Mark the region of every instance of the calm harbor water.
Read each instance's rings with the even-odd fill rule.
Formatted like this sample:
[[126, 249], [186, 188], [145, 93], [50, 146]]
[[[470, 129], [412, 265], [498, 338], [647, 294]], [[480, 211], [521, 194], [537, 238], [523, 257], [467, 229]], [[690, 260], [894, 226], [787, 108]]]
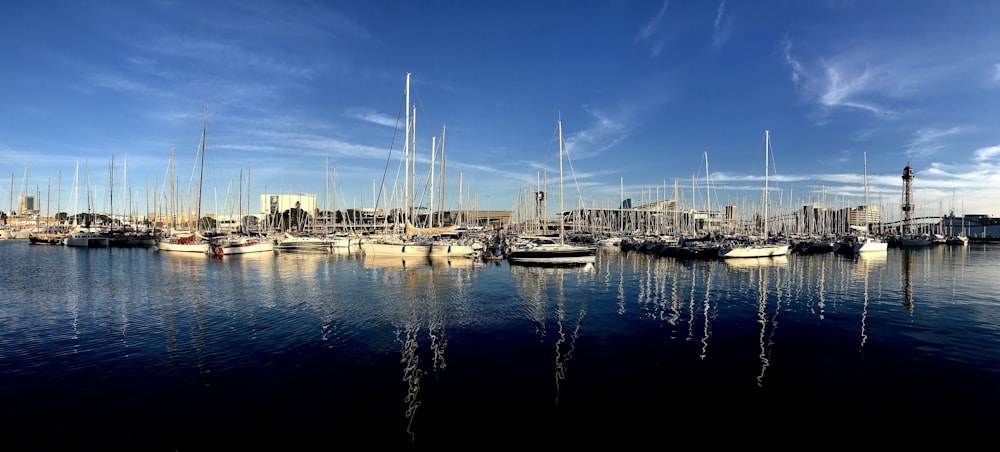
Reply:
[[681, 261], [637, 252], [602, 251], [593, 267], [561, 269], [511, 266], [505, 262], [371, 260], [356, 254], [266, 254], [215, 258], [158, 252], [151, 249], [87, 249], [29, 244], [27, 240], [0, 240], [0, 429], [8, 443], [27, 440], [38, 447], [53, 442], [127, 450], [175, 450], [276, 445], [286, 448], [340, 449], [356, 443], [397, 448], [683, 444], [827, 444], [874, 438], [916, 444], [936, 438], [956, 444], [996, 438], [1000, 413], [1000, 248], [981, 244], [890, 251], [881, 257], [794, 255], [774, 260]]

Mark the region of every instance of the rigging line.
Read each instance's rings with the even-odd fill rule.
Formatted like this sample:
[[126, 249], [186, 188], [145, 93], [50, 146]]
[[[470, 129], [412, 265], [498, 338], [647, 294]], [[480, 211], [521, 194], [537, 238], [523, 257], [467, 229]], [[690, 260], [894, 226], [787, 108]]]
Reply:
[[392, 151], [394, 146], [396, 135], [397, 135], [400, 118], [405, 107], [405, 92], [401, 101], [399, 111], [397, 114], [397, 119], [393, 131], [392, 139], [390, 143], [389, 152], [383, 173], [382, 180], [380, 184], [373, 209], [377, 211], [377, 207], [382, 196], [382, 192], [385, 186], [385, 180], [388, 169], [388, 167], [392, 157]]
[[583, 200], [582, 192], [580, 188], [579, 183], [575, 176], [575, 172], [573, 168], [571, 159], [569, 155], [568, 149], [564, 144], [563, 148], [563, 152], [566, 157], [568, 165], [570, 168], [571, 175], [577, 192], [577, 207], [581, 208], [585, 206], [585, 202], [581, 206], [581, 200]]

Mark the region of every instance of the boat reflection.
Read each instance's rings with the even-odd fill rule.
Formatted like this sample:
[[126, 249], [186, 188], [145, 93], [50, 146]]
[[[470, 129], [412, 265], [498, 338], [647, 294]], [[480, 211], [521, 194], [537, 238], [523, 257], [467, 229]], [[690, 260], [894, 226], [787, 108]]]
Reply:
[[[780, 285], [785, 279], [775, 273], [785, 269], [789, 266], [789, 260], [787, 256], [775, 256], [749, 259], [724, 259], [723, 261], [733, 272], [743, 272], [749, 274], [752, 281], [756, 281], [756, 293], [758, 322], [761, 327], [759, 335], [759, 340], [761, 368], [757, 380], [758, 386], [763, 386], [765, 374], [770, 365], [773, 346], [778, 324], [777, 317], [782, 308]], [[772, 296], [771, 280], [773, 279], [776, 285], [773, 290], [774, 306], [770, 313], [768, 306]]]
[[[756, 311], [756, 320], [759, 325], [758, 338], [760, 369], [756, 377], [757, 385], [763, 387], [768, 368], [772, 365], [773, 350], [778, 326], [778, 316], [785, 308], [784, 303], [791, 300], [791, 292], [790, 288], [792, 269], [787, 255], [768, 258], [742, 259], [725, 259], [719, 264], [724, 265], [727, 270], [723, 280], [718, 283], [722, 287], [727, 287], [737, 292], [737, 299], [754, 300]], [[710, 296], [706, 293], [706, 299]]]
[[[859, 253], [855, 258], [859, 271], [867, 271], [879, 268], [883, 266], [887, 263], [887, 255], [884, 253]], [[914, 251], [923, 251], [921, 250], [906, 249], [900, 251], [907, 251], [912, 253]]]
[[406, 390], [403, 396], [404, 416], [406, 420], [406, 432], [412, 441], [416, 440], [416, 432], [420, 430], [416, 416], [422, 404], [421, 391], [428, 375], [441, 375], [448, 368], [445, 356], [449, 338], [447, 326], [452, 323], [466, 321], [460, 314], [470, 312], [467, 306], [461, 305], [469, 301], [467, 294], [473, 283], [473, 277], [483, 266], [471, 258], [416, 258], [393, 256], [383, 256], [377, 257], [368, 255], [359, 259], [364, 268], [370, 269], [378, 288], [377, 294], [387, 319], [394, 327], [393, 332], [395, 340], [399, 347], [402, 380], [406, 383]]
[[[555, 405], [558, 406], [562, 387], [566, 379], [582, 324], [587, 311], [587, 306], [591, 291], [585, 289], [578, 293], [574, 292], [582, 287], [586, 288], [596, 273], [596, 267], [592, 262], [580, 265], [567, 266], [511, 265], [510, 270], [514, 277], [515, 283], [521, 299], [526, 303], [536, 323], [536, 331], [543, 342], [550, 339], [546, 324], [550, 313], [555, 322], [554, 341], [555, 375]], [[577, 282], [568, 285], [575, 291], [567, 295], [567, 285], [565, 281], [569, 278], [576, 278]]]
[[327, 254], [340, 258], [356, 258], [363, 257], [363, 252], [352, 247], [332, 247]]
[[765, 266], [786, 266], [789, 264], [789, 260], [787, 256], [774, 256], [772, 257], [748, 258], [737, 258], [723, 259], [722, 261], [729, 267], [740, 269], [750, 269]]
[[[763, 386], [766, 372], [771, 364], [771, 360], [775, 337], [778, 325], [777, 317], [783, 308], [782, 285], [788, 279], [780, 273], [781, 267], [773, 267], [769, 268], [763, 265], [759, 265], [756, 272], [758, 321], [761, 325], [759, 340], [761, 367], [757, 380], [758, 386]], [[772, 298], [772, 289], [774, 303], [773, 311], [768, 311], [769, 302]], [[773, 278], [774, 284], [773, 290], [771, 285]]]
[[418, 397], [420, 390], [420, 382], [423, 372], [419, 366], [419, 343], [417, 339], [420, 327], [410, 327], [396, 330], [396, 338], [401, 346], [401, 362], [403, 366], [403, 380], [407, 385], [407, 392], [403, 398], [405, 409], [404, 415], [407, 420], [406, 432], [410, 435], [411, 441], [415, 440], [415, 433], [413, 429], [413, 424], [416, 413], [421, 404]]
[[447, 268], [459, 268], [470, 269], [483, 265], [475, 259], [465, 258], [433, 257], [416, 257], [382, 256], [364, 255], [362, 259], [363, 265], [368, 268], [378, 268], [392, 270], [401, 270], [409, 268], [422, 267]]
[[[856, 264], [856, 272], [860, 274], [863, 286], [862, 295], [861, 330], [861, 342], [860, 346], [863, 348], [867, 341], [867, 320], [870, 298], [869, 292], [870, 276], [873, 272], [877, 272], [880, 268], [884, 267], [887, 261], [887, 255], [884, 253], [859, 253], [855, 258]], [[910, 249], [902, 250], [904, 255], [914, 251]]]

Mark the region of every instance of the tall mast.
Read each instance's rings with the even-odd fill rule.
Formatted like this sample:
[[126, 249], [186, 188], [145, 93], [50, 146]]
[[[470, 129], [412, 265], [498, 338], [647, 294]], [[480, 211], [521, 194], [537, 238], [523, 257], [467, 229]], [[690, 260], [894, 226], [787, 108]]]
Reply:
[[868, 235], [869, 223], [869, 191], [868, 187], [867, 164], [867, 153], [865, 152], [863, 153], [864, 169], [863, 177], [864, 185], [864, 200], [865, 204], [864, 209], [864, 216], [865, 234]]
[[48, 180], [47, 194], [46, 199], [47, 199], [46, 218], [47, 216], [46, 223], [46, 228], [45, 233], [49, 232], [49, 228], [51, 225], [51, 177], [49, 177]]
[[410, 150], [411, 155], [410, 164], [410, 193], [411, 197], [410, 202], [411, 211], [419, 206], [416, 203], [416, 174], [415, 170], [416, 162], [416, 110], [415, 106], [411, 106], [411, 128], [410, 141], [411, 139]]
[[563, 138], [561, 120], [561, 115], [558, 121], [559, 147], [559, 187], [560, 205], [559, 212], [560, 230], [559, 234], [560, 244], [563, 244], [564, 226], [563, 203], [563, 164], [562, 160], [563, 148]]
[[170, 152], [170, 156], [168, 168], [168, 178], [170, 182], [170, 192], [168, 206], [170, 223], [171, 225], [171, 234], [177, 227], [177, 216], [176, 189], [174, 174], [174, 164], [175, 152], [173, 146]]
[[329, 215], [328, 217], [329, 209], [328, 205], [329, 180], [330, 176], [329, 171], [328, 157], [326, 157], [325, 162], [324, 193], [323, 206], [323, 210], [326, 216], [326, 220], [324, 223], [323, 232], [324, 234], [328, 232], [327, 228], [329, 223]]
[[766, 240], [768, 236], [768, 225], [769, 207], [770, 201], [768, 187], [769, 157], [769, 130], [765, 130], [765, 163], [763, 201], [764, 205], [763, 232], [764, 239]]
[[109, 230], [114, 231], [114, 206], [113, 202], [114, 170], [114, 155], [112, 155], [111, 163], [109, 170], [109, 208], [111, 225]]
[[[238, 190], [238, 222], [237, 224], [239, 228], [243, 229], [242, 233], [247, 233], [246, 227], [243, 227], [242, 202], [242, 190], [243, 186], [242, 175], [242, 169], [241, 169], [239, 178], [240, 178]], [[247, 181], [249, 186], [249, 167], [248, 165]], [[248, 197], [249, 195], [249, 188], [248, 189]]]
[[85, 175], [86, 179], [87, 201], [87, 216], [85, 219], [85, 225], [89, 231], [93, 218], [92, 214], [91, 197], [91, 191], [89, 175], [89, 160], [85, 158]]
[[200, 230], [201, 201], [202, 193], [202, 183], [205, 154], [205, 144], [207, 129], [207, 106], [204, 111], [203, 130], [201, 137], [200, 148], [200, 167], [197, 188], [196, 210], [195, 223], [195, 231]]
[[433, 220], [435, 216], [434, 203], [434, 184], [435, 164], [436, 142], [436, 137], [432, 137], [430, 169], [429, 186], [428, 192], [429, 196], [429, 206], [428, 226], [433, 226]]
[[444, 149], [446, 128], [443, 124], [440, 145], [440, 179], [438, 200], [439, 202], [439, 216], [438, 225], [444, 225], [444, 210], [445, 200], [446, 166], [445, 147]]
[[411, 74], [407, 71], [405, 86], [405, 124], [404, 147], [404, 212], [409, 219], [409, 176], [410, 160], [409, 145], [411, 124], [410, 119], [410, 78]]
[[79, 176], [79, 162], [77, 161], [75, 166], [75, 170], [73, 187], [72, 192], [73, 200], [73, 204], [76, 211], [74, 215], [72, 224], [75, 228], [79, 222], [79, 196], [78, 192]]
[[710, 186], [709, 171], [709, 165], [707, 151], [704, 151], [705, 166], [706, 174], [705, 178], [706, 182], [706, 198], [705, 215], [706, 229], [711, 230], [710, 218], [711, 204], [710, 196], [711, 196]]
[[618, 228], [618, 232], [624, 232], [624, 196], [623, 177], [620, 177], [620, 194], [619, 213], [618, 217], [619, 221]]

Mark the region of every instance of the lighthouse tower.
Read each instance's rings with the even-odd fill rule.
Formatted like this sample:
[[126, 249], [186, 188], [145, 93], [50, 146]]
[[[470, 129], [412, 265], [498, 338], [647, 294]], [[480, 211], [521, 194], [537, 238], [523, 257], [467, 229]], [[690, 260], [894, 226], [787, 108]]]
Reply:
[[915, 208], [913, 198], [913, 185], [914, 174], [911, 166], [908, 165], [904, 168], [902, 177], [903, 181], [903, 192], [902, 209], [904, 217], [904, 234], [913, 234], [913, 213]]

